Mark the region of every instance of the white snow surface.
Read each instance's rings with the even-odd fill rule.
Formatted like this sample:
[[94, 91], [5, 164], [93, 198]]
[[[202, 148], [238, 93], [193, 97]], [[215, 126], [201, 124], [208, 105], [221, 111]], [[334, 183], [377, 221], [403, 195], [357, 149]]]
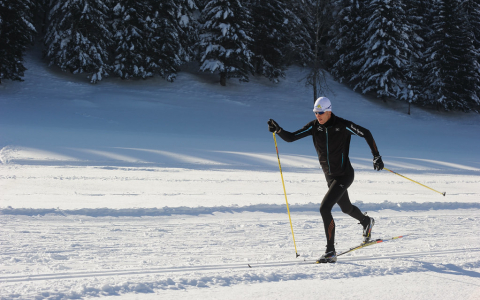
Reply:
[[[0, 299], [311, 299], [480, 299], [480, 115], [429, 111], [414, 107], [410, 116], [404, 103], [394, 102], [385, 103], [356, 94], [347, 87], [328, 78], [330, 91], [325, 94], [332, 100], [334, 113], [369, 129], [375, 138], [386, 167], [446, 195], [440, 194], [387, 171], [374, 172], [370, 150], [363, 139], [353, 136], [350, 155], [356, 174], [349, 193], [352, 202], [375, 219], [373, 238], [405, 237], [365, 248], [340, 257], [336, 264], [315, 265], [311, 263], [324, 252], [326, 243], [318, 208], [327, 189], [310, 137], [290, 144], [277, 139], [296, 244], [293, 241], [272, 134], [267, 131], [267, 120], [271, 117], [287, 130], [295, 131], [313, 119], [311, 90], [301, 81], [309, 71], [291, 66], [286, 79], [276, 85], [263, 78], [252, 78], [248, 84], [230, 80], [227, 87], [220, 87], [218, 74], [196, 73], [193, 67], [180, 72], [174, 84], [158, 79], [124, 81], [109, 77], [94, 86], [82, 75], [73, 76], [45, 66], [37, 50], [27, 54], [25, 82], [3, 82], [0, 88]], [[335, 207], [337, 252], [361, 243], [361, 225]]]

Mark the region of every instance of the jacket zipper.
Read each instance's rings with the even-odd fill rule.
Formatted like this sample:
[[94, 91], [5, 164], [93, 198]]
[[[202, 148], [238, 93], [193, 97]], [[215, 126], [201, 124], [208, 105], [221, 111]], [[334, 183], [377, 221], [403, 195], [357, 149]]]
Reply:
[[326, 142], [327, 148], [327, 160], [329, 171], [330, 174], [331, 172], [329, 160], [329, 154], [328, 139], [328, 128], [326, 128], [326, 136], [327, 144]]

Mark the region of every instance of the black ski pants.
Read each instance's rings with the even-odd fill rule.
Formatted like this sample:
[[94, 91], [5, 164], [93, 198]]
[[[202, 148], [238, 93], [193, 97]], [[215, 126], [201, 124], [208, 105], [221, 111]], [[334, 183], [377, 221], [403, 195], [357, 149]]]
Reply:
[[351, 164], [343, 176], [330, 176], [325, 174], [329, 190], [324, 197], [320, 207], [320, 211], [324, 224], [325, 233], [327, 240], [327, 251], [330, 251], [334, 249], [335, 235], [335, 223], [331, 212], [334, 205], [338, 203], [343, 213], [347, 214], [361, 222], [363, 220], [364, 216], [358, 207], [353, 206], [349, 198], [347, 189], [352, 183], [354, 179], [354, 171]]

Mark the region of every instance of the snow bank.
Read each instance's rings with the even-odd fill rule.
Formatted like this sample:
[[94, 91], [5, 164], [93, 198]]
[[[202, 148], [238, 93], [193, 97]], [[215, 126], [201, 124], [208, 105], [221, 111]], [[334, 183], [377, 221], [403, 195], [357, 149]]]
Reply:
[[[87, 208], [71, 210], [56, 209], [12, 208], [13, 207], [0, 208], [0, 214], [9, 215], [42, 216], [46, 215], [77, 216], [100, 217], [122, 217], [126, 216], [131, 217], [160, 216], [188, 215], [195, 216], [206, 214], [225, 213], [259, 212], [270, 213], [283, 213], [287, 211], [286, 204], [257, 204], [259, 205], [238, 206], [190, 207], [183, 206], [177, 207], [149, 208], [135, 208], [121, 209], [101, 208], [91, 209]], [[396, 202], [385, 201], [382, 203], [372, 203], [354, 202], [353, 204], [367, 211], [393, 210], [394, 211], [419, 211], [442, 210], [471, 209], [480, 209], [480, 203], [439, 202], [427, 202], [423, 203], [411, 202]], [[310, 203], [308, 204], [294, 204], [289, 206], [291, 213], [298, 212], [317, 212], [321, 203]], [[341, 212], [340, 208], [336, 206], [332, 211]]]

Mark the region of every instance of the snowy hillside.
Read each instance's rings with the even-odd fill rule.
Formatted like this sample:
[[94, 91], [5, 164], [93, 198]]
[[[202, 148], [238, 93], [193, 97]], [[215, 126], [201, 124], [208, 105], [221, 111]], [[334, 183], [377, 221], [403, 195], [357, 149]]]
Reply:
[[[345, 86], [330, 80], [328, 97], [332, 100], [334, 113], [369, 129], [375, 138], [386, 167], [446, 194], [441, 195], [386, 171], [373, 171], [371, 153], [365, 140], [353, 137], [350, 155], [356, 174], [348, 194], [355, 204], [375, 218], [373, 238], [406, 237], [366, 248], [341, 257], [337, 264], [315, 265], [305, 263], [318, 258], [326, 250], [323, 225], [318, 209], [327, 187], [310, 138], [288, 144], [279, 139], [278, 143], [299, 258], [295, 254], [272, 135], [267, 130], [267, 120], [271, 117], [287, 130], [295, 131], [313, 119], [311, 90], [301, 80], [308, 72], [292, 67], [279, 86], [258, 78], [246, 83], [230, 80], [225, 88], [219, 85], [217, 75], [200, 74], [193, 71], [181, 72], [173, 84], [157, 79], [126, 81], [111, 78], [94, 86], [81, 76], [74, 76], [45, 67], [38, 52], [33, 51], [27, 55], [25, 82], [2, 82], [0, 93], [0, 299], [72, 299], [98, 297], [105, 299], [211, 299], [357, 299], [367, 296], [378, 299], [480, 299], [480, 116], [475, 114], [433, 112], [414, 107], [410, 116], [403, 104], [378, 102], [358, 95]], [[337, 250], [345, 250], [361, 242], [361, 226], [336, 207], [333, 212], [337, 225]]]

